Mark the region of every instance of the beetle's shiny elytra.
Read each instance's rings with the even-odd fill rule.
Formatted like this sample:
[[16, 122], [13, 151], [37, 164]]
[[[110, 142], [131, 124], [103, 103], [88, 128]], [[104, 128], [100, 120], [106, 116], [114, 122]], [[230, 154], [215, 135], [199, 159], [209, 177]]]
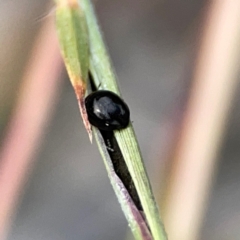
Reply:
[[89, 122], [94, 126], [100, 129], [100, 130], [109, 131], [122, 129], [127, 127], [129, 123], [130, 115], [129, 109], [125, 102], [116, 94], [110, 91], [103, 90], [99, 90], [90, 94], [86, 97], [85, 102]]

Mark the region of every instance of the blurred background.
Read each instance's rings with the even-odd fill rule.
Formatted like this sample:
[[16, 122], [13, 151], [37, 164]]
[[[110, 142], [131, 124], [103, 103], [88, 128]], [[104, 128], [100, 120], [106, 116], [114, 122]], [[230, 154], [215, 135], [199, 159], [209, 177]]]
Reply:
[[[81, 119], [75, 95], [60, 58], [59, 51], [51, 23], [54, 17], [54, 3], [49, 1], [25, 0], [0, 0], [0, 164], [0, 207], [10, 201], [2, 195], [15, 196], [7, 217], [1, 212], [2, 232], [4, 224], [4, 219], [8, 218], [9, 232], [7, 240], [59, 240], [126, 239], [128, 226], [110, 184], [95, 142], [91, 145]], [[178, 152], [187, 130], [189, 117], [196, 101], [192, 97], [203, 86], [198, 87], [198, 64], [201, 53], [201, 39], [206, 28], [209, 9], [213, 8], [210, 1], [171, 1], [136, 1], [125, 1], [102, 0], [95, 2], [96, 11], [112, 61], [117, 73], [122, 94], [131, 111], [131, 116], [155, 195], [158, 200], [168, 232], [169, 220], [168, 209], [173, 207], [165, 204], [174, 202], [171, 197], [174, 189], [175, 174], [178, 174], [178, 165], [182, 166]], [[220, 71], [226, 66], [230, 72], [230, 78], [223, 82], [224, 89], [230, 88], [226, 98], [222, 96], [227, 105], [217, 102], [213, 109], [225, 109], [220, 119], [212, 125], [218, 125], [216, 139], [211, 140], [213, 151], [208, 161], [209, 170], [203, 166], [201, 177], [207, 176], [206, 187], [201, 190], [199, 198], [203, 197], [199, 220], [191, 220], [198, 222], [195, 239], [218, 240], [232, 240], [239, 239], [240, 233], [240, 190], [240, 153], [239, 142], [240, 138], [239, 73], [238, 58], [234, 56], [230, 67], [226, 64]], [[7, 178], [11, 184], [16, 181], [15, 194], [8, 194]], [[217, 86], [206, 90], [213, 94], [217, 91], [219, 82], [217, 76], [212, 86]], [[188, 195], [188, 189], [184, 190], [174, 196]], [[183, 234], [180, 238], [173, 237], [168, 239], [189, 240]], [[187, 169], [193, 176], [199, 174], [193, 169]], [[187, 211], [189, 204], [183, 202], [182, 209]], [[234, 46], [232, 52], [239, 53], [239, 46]], [[238, 1], [231, 1], [233, 7]], [[233, 35], [239, 33], [239, 27]], [[212, 115], [203, 115], [211, 119]], [[198, 155], [193, 161], [198, 162]], [[4, 165], [8, 160], [12, 163]], [[192, 181], [189, 175], [188, 183]], [[208, 131], [203, 128], [201, 132]], [[20, 176], [14, 177], [20, 172]]]

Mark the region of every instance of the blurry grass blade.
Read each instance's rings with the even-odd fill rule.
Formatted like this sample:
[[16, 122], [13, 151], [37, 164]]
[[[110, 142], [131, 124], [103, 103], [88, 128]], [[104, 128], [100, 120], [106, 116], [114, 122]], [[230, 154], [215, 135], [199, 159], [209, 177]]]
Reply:
[[89, 65], [89, 55], [88, 32], [85, 16], [80, 6], [76, 0], [60, 0], [56, 1], [57, 6], [56, 11], [56, 24], [61, 50], [62, 54], [69, 76], [71, 82], [75, 91], [78, 101], [81, 113], [85, 127], [88, 132], [90, 139], [92, 135], [91, 130], [91, 126], [88, 121], [84, 101], [85, 94], [87, 86], [87, 82]]

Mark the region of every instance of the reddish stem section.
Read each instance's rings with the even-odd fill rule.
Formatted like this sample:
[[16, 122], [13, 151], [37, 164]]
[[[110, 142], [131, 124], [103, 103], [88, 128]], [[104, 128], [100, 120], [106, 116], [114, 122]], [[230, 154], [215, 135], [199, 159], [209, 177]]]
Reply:
[[74, 86], [75, 92], [77, 98], [80, 111], [83, 121], [85, 127], [88, 133], [91, 144], [92, 142], [92, 132], [91, 125], [88, 120], [88, 116], [86, 110], [84, 99], [85, 95], [85, 92], [86, 86], [83, 84], [81, 85]]
[[62, 66], [57, 39], [55, 35], [54, 25], [51, 18], [42, 29], [33, 50], [32, 55], [26, 70], [23, 83], [19, 92], [19, 99], [10, 121], [7, 133], [0, 152], [0, 240], [5, 239], [13, 216], [17, 201], [21, 195], [21, 191], [26, 181], [30, 169], [30, 165], [33, 159], [42, 137], [45, 128], [51, 114], [51, 110], [56, 101], [56, 97], [59, 85], [59, 76]]

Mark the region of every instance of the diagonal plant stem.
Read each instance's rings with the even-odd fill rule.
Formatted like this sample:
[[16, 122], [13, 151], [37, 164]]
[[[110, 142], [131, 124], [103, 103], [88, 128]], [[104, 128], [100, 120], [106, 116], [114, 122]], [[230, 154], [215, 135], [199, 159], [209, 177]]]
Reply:
[[[76, 93], [77, 98], [80, 103], [80, 111], [83, 113], [85, 108], [83, 104], [85, 92], [87, 91], [87, 74], [90, 70], [95, 86], [101, 86], [102, 89], [110, 90], [120, 95], [119, 89], [116, 82], [116, 77], [107, 52], [106, 47], [103, 41], [94, 11], [91, 2], [87, 0], [55, 0], [57, 8], [56, 15], [56, 26], [61, 47], [62, 54], [71, 82]], [[114, 137], [120, 150], [118, 156], [123, 155], [117, 159], [124, 168], [130, 175], [130, 180], [120, 179], [120, 174], [116, 174], [111, 157], [105, 144], [105, 139], [98, 129], [93, 128], [94, 134], [98, 144], [99, 149], [103, 158], [111, 183], [134, 235], [136, 239], [153, 239], [158, 240], [166, 239], [166, 237], [159, 215], [142, 159], [138, 145], [131, 123], [126, 129], [114, 132]], [[137, 200], [133, 202], [127, 189], [136, 189], [140, 202], [139, 206], [137, 206]], [[85, 127], [88, 132], [91, 140], [91, 128], [88, 127], [88, 119], [86, 119], [86, 115], [82, 114], [82, 118], [85, 123]], [[121, 176], [126, 176], [126, 174], [121, 174]], [[76, 89], [80, 89], [80, 93]], [[88, 62], [90, 65], [88, 69]]]
[[[129, 127], [120, 131], [115, 131], [114, 134], [122, 153], [125, 161], [138, 193], [149, 228], [154, 240], [160, 239], [159, 240], [167, 239], [163, 226], [160, 219], [158, 209], [155, 202], [152, 191], [144, 165], [133, 127], [130, 125]], [[79, 3], [83, 7], [87, 21], [89, 33], [90, 55], [90, 69], [93, 75], [96, 87], [100, 85], [102, 89], [110, 90], [118, 94], [120, 94], [116, 79], [115, 72], [113, 68], [105, 45], [101, 33], [91, 1], [87, 0], [80, 0]], [[97, 137], [99, 149], [104, 148]], [[119, 197], [119, 201], [121, 202], [121, 197]], [[112, 182], [113, 188], [114, 186], [114, 182]], [[121, 208], [125, 208], [123, 204]], [[96, 131], [95, 129], [94, 128], [96, 137]], [[145, 239], [144, 238], [137, 238], [139, 239]], [[105, 158], [103, 153], [102, 156]]]
[[[83, 104], [85, 95], [87, 91], [87, 86], [89, 85], [87, 75], [90, 70], [93, 85], [99, 86], [103, 89], [112, 91], [120, 95], [119, 89], [116, 80], [116, 76], [114, 71], [98, 25], [97, 19], [90, 0], [55, 0], [57, 8], [56, 13], [56, 26], [59, 38], [62, 54], [69, 76], [71, 82], [76, 93], [77, 99]], [[119, 202], [136, 239], [149, 240], [166, 240], [166, 235], [160, 219], [158, 210], [146, 172], [136, 138], [131, 123], [127, 128], [119, 131], [114, 131], [113, 138], [116, 143], [116, 149], [119, 148], [119, 152], [111, 157], [105, 142], [107, 140], [99, 130], [93, 127], [93, 130], [99, 149], [104, 161], [109, 178]], [[85, 119], [86, 115], [82, 114], [83, 122], [84, 120], [86, 130], [91, 134], [88, 127], [88, 119]], [[114, 160], [117, 160], [121, 166], [117, 170], [113, 164]], [[80, 111], [83, 112], [86, 106], [80, 103]], [[82, 93], [76, 92], [76, 89], [80, 89]], [[132, 192], [137, 192], [137, 195], [131, 195]], [[116, 174], [121, 170], [121, 174]], [[125, 178], [124, 176], [130, 176]]]

